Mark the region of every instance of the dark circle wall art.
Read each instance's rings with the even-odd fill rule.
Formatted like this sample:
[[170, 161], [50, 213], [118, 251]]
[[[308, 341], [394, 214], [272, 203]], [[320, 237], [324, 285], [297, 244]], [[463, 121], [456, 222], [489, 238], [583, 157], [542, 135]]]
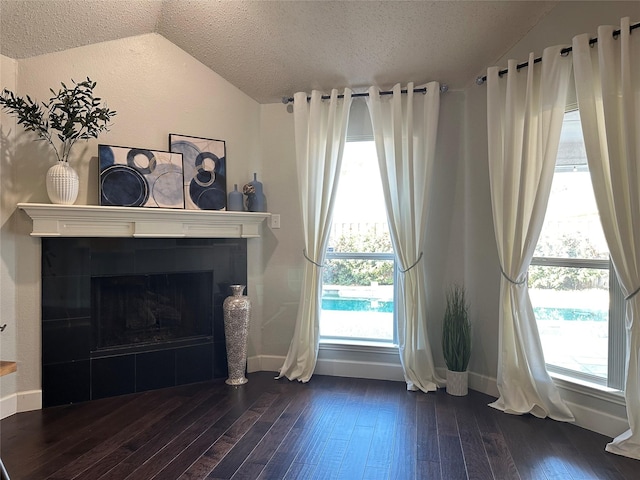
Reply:
[[100, 205], [111, 206], [174, 208], [184, 208], [183, 169], [182, 155], [177, 152], [169, 152], [127, 147], [104, 145], [98, 145]]
[[185, 208], [197, 210], [226, 210], [227, 202], [226, 173], [226, 146], [223, 140], [208, 139], [175, 134], [169, 134], [170, 151], [182, 154], [183, 162]]

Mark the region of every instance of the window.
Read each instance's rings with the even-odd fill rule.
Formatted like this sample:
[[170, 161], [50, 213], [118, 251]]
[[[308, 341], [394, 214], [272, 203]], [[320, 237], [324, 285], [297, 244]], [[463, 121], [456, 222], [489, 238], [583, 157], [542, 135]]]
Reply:
[[529, 289], [546, 361], [549, 371], [620, 390], [623, 384], [624, 334], [623, 317], [624, 301], [609, 259], [609, 253], [599, 219], [589, 173], [578, 111], [572, 110], [565, 113], [552, 187], [544, 223], [529, 271]]
[[394, 301], [394, 285], [395, 263], [389, 232], [374, 141], [346, 142], [334, 211], [332, 228], [323, 275], [323, 289], [320, 334], [322, 341], [336, 340], [351, 343], [368, 342], [395, 344]]

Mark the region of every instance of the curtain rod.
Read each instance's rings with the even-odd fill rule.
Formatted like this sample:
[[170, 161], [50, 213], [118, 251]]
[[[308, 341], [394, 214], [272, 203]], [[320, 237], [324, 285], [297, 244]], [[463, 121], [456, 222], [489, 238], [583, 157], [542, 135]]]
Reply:
[[[350, 96], [353, 98], [362, 97], [369, 97], [368, 91], [363, 93], [354, 93]], [[294, 98], [285, 96], [282, 99], [282, 103], [286, 105], [286, 104], [294, 102]], [[415, 93], [427, 93], [427, 87], [423, 87], [421, 88], [416, 88], [412, 91]], [[444, 93], [448, 91], [448, 85], [442, 84], [440, 87], [440, 93]], [[391, 91], [380, 91], [379, 95], [391, 95], [395, 92]], [[324, 95], [320, 98], [323, 100], [329, 99], [332, 97], [329, 95]], [[400, 91], [402, 94], [406, 94], [408, 92], [407, 88]], [[336, 97], [340, 99], [344, 98], [344, 94], [340, 94]], [[307, 96], [307, 101], [311, 100], [311, 96]]]
[[[486, 83], [487, 75], [476, 77], [476, 84], [481, 85]], [[564, 56], [572, 52], [572, 47], [566, 47], [561, 50], [560, 54]], [[515, 68], [519, 69], [529, 66], [529, 61], [518, 64]], [[635, 29], [640, 28], [640, 22], [630, 26], [630, 33]], [[614, 30], [612, 34], [614, 38], [618, 36], [622, 30], [618, 29]], [[598, 38], [596, 37], [589, 40], [589, 45], [593, 45], [597, 43]], [[499, 76], [501, 76], [508, 73], [508, 69], [503, 69], [498, 72]], [[534, 64], [542, 61], [542, 57], [534, 58]]]

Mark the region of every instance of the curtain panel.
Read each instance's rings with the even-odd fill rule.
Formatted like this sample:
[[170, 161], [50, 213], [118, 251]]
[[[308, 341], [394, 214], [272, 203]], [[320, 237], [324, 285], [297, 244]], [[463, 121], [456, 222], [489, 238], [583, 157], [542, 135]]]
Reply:
[[543, 223], [553, 177], [572, 64], [570, 57], [560, 55], [561, 46], [544, 49], [542, 64], [534, 64], [533, 53], [529, 58], [529, 68], [518, 72], [517, 62], [509, 60], [507, 78], [500, 78], [497, 67], [489, 68], [487, 74], [487, 110], [489, 172], [494, 230], [502, 275], [500, 292], [498, 369], [497, 384], [500, 396], [491, 406], [508, 413], [517, 414], [530, 413], [538, 417], [548, 417], [563, 421], [573, 421], [574, 417], [561, 398], [546, 369], [543, 352], [526, 282], [528, 270]]
[[333, 89], [329, 100], [322, 100], [322, 92], [313, 91], [309, 102], [306, 93], [300, 91], [294, 95], [294, 118], [296, 153], [296, 162], [304, 239], [301, 255], [304, 260], [304, 267], [298, 312], [292, 341], [278, 378], [285, 376], [290, 380], [309, 381], [314, 371], [317, 360], [319, 343], [319, 319], [321, 311], [322, 281], [322, 272], [331, 225], [333, 209], [338, 183], [352, 98], [350, 89], [344, 90], [344, 99], [338, 99], [338, 91]]
[[424, 250], [429, 197], [435, 153], [439, 114], [440, 92], [438, 82], [432, 82], [427, 85], [427, 94], [414, 94], [414, 84], [410, 83], [406, 86], [407, 93], [402, 95], [400, 83], [394, 86], [392, 95], [381, 97], [376, 87], [370, 87], [367, 102], [371, 118], [380, 170], [391, 237], [398, 269], [396, 280], [397, 289], [396, 314], [400, 357], [408, 390], [434, 391], [445, 382], [436, 374], [427, 331], [427, 313]]
[[626, 362], [625, 395], [629, 428], [606, 446], [607, 451], [640, 460], [640, 337], [640, 254], [640, 30], [630, 34], [630, 18], [623, 18], [619, 27], [621, 32], [618, 38], [613, 37], [614, 26], [599, 26], [597, 48], [590, 48], [587, 34], [574, 37], [572, 46], [577, 96], [586, 148], [586, 152], [598, 209], [613, 265], [626, 298]]

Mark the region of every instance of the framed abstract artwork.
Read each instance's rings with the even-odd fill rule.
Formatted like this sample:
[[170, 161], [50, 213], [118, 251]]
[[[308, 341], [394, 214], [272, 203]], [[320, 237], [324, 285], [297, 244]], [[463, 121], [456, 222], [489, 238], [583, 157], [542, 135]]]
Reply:
[[184, 181], [183, 187], [186, 209], [199, 210], [227, 210], [226, 163], [226, 148], [225, 141], [221, 140], [208, 139], [176, 134], [169, 134], [170, 151], [182, 154], [183, 163]]
[[107, 206], [149, 207], [164, 208], [184, 208], [182, 155], [178, 153], [109, 145], [98, 145], [99, 171], [99, 185], [100, 205]]

